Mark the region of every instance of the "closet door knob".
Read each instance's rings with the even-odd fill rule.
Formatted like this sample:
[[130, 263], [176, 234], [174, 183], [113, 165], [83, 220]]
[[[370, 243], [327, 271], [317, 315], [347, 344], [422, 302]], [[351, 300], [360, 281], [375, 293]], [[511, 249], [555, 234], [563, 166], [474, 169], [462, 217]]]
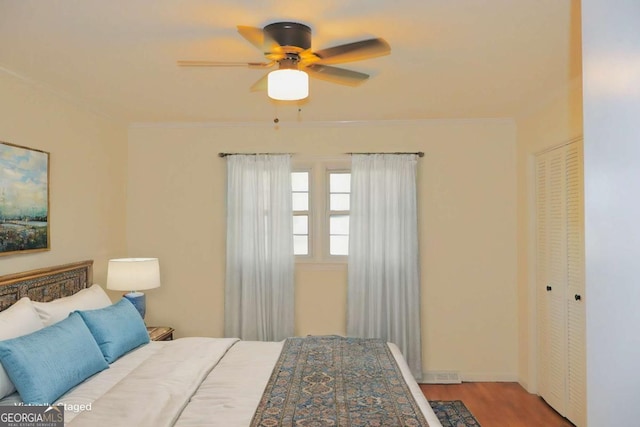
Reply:
[[577, 294], [576, 293], [574, 297], [576, 301], [580, 301], [581, 299], [581, 295]]
[[547, 284], [546, 289], [547, 292], [552, 291], [552, 288], [549, 284], [548, 286]]

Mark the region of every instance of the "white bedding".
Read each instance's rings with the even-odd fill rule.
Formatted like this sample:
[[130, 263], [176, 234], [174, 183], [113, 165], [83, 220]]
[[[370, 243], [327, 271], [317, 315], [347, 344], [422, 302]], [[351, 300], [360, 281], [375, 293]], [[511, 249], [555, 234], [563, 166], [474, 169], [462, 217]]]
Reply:
[[[65, 404], [65, 424], [71, 426], [124, 426], [208, 426], [245, 427], [249, 425], [282, 348], [282, 343], [242, 341], [235, 339], [201, 338], [182, 338], [174, 341], [152, 342], [128, 354], [112, 364], [110, 368], [94, 376], [65, 394], [58, 402]], [[416, 401], [423, 412], [431, 427], [442, 427], [409, 370], [397, 347], [390, 343], [391, 350]], [[17, 399], [15, 394], [0, 401], [5, 404]], [[82, 406], [90, 405], [90, 410], [73, 412]]]

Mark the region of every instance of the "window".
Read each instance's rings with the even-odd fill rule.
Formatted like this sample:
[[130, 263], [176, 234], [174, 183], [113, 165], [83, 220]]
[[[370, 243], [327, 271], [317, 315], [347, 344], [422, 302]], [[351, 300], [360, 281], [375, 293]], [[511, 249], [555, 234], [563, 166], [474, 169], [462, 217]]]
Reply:
[[298, 262], [309, 263], [343, 263], [347, 260], [349, 241], [350, 187], [351, 175], [349, 170], [350, 162], [346, 159], [312, 159], [305, 162], [301, 161], [297, 162], [291, 175], [292, 185], [293, 227], [294, 253]]
[[329, 171], [329, 210], [329, 255], [340, 255], [344, 256], [348, 255], [349, 239], [349, 221], [350, 199], [350, 190], [351, 174], [345, 171], [335, 172]]
[[309, 208], [310, 203], [309, 196], [309, 171], [302, 171], [300, 172], [292, 172], [291, 176], [292, 186], [293, 233], [294, 243], [294, 254], [297, 255], [305, 256], [310, 254], [309, 247], [309, 225], [310, 221]]

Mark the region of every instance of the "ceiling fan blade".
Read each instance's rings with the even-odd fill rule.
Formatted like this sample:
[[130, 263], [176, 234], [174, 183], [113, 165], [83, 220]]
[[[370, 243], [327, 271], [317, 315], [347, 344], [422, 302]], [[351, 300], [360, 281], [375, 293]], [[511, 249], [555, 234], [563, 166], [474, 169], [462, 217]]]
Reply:
[[268, 80], [268, 74], [266, 74], [258, 80], [250, 87], [250, 91], [252, 92], [263, 91], [267, 90]]
[[312, 49], [306, 49], [298, 54], [300, 59], [300, 63], [302, 67], [307, 66], [310, 64], [318, 62], [320, 59], [315, 53], [310, 50]]
[[262, 29], [260, 28], [248, 26], [242, 26], [238, 25], [237, 28], [238, 31], [244, 38], [261, 51], [265, 50], [264, 49], [264, 34]]
[[317, 51], [314, 54], [321, 59], [316, 63], [325, 64], [332, 64], [355, 61], [366, 59], [389, 54], [391, 49], [388, 43], [383, 38], [375, 38], [341, 45]]
[[341, 68], [323, 65], [315, 63], [317, 64], [311, 64], [303, 69], [308, 72], [310, 76], [331, 82], [351, 86], [356, 86], [367, 80], [370, 76], [367, 74]]
[[267, 68], [273, 66], [275, 62], [234, 62], [212, 61], [200, 61], [182, 60], [177, 61], [178, 66], [185, 67], [237, 67], [260, 68]]
[[278, 52], [280, 45], [268, 35], [260, 28], [248, 26], [242, 26], [238, 25], [237, 28], [238, 32], [248, 41], [258, 49], [262, 52], [266, 54], [276, 52]]

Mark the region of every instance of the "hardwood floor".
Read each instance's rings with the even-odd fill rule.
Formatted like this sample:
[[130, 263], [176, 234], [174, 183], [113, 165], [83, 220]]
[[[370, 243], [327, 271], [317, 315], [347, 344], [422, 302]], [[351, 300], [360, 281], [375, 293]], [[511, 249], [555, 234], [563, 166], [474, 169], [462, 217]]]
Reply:
[[573, 424], [561, 416], [543, 401], [539, 396], [528, 393], [523, 387], [516, 383], [498, 383], [480, 382], [445, 385], [419, 384], [428, 400], [461, 400], [472, 413], [482, 427], [573, 427]]

